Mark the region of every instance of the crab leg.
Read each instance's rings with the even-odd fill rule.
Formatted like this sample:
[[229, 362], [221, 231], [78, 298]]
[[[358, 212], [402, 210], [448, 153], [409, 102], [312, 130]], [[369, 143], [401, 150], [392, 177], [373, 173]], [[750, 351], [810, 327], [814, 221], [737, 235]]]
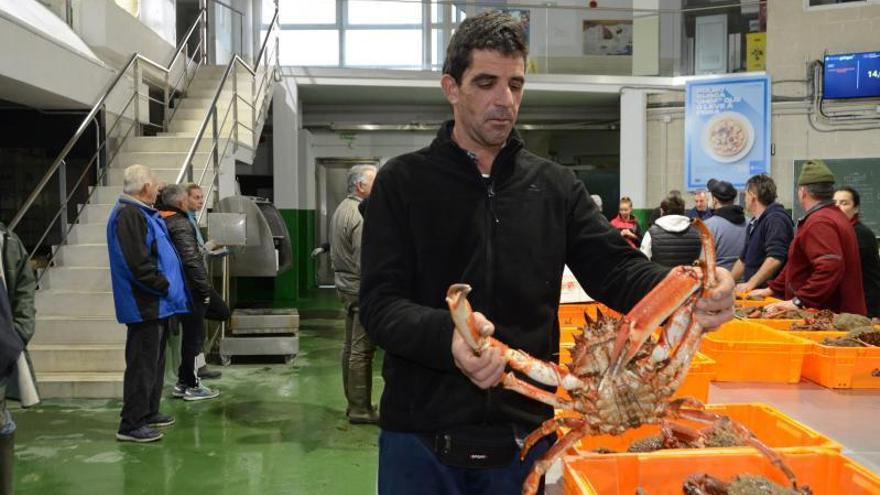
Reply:
[[687, 402], [683, 400], [675, 404], [671, 411], [672, 416], [708, 425], [712, 425], [720, 421], [729, 420], [731, 426], [741, 440], [748, 445], [754, 447], [761, 453], [786, 476], [794, 489], [798, 488], [796, 477], [793, 471], [789, 468], [778, 454], [767, 445], [758, 439], [751, 430], [739, 423], [725, 416], [703, 410], [693, 409], [683, 409], [679, 406], [683, 405]]
[[534, 495], [537, 493], [541, 479], [554, 462], [559, 458], [576, 442], [585, 436], [592, 433], [587, 424], [582, 427], [571, 431], [558, 440], [540, 459], [536, 461], [524, 483], [522, 493], [524, 495]]
[[466, 297], [472, 288], [466, 284], [453, 284], [448, 290], [446, 298], [456, 330], [474, 351], [475, 355], [479, 355], [490, 347], [496, 347], [509, 365], [513, 369], [521, 372], [540, 383], [551, 386], [560, 386], [567, 390], [572, 390], [585, 387], [584, 382], [571, 373], [567, 368], [537, 359], [522, 351], [512, 348], [492, 337], [483, 337], [477, 328], [472, 309]]
[[580, 402], [564, 398], [554, 393], [542, 389], [521, 380], [512, 373], [505, 373], [502, 378], [501, 382], [504, 388], [505, 388], [537, 401], [551, 406], [557, 409], [585, 412], [583, 407]]
[[561, 417], [555, 417], [547, 420], [535, 430], [528, 435], [525, 440], [521, 450], [520, 459], [524, 460], [529, 450], [540, 440], [550, 434], [558, 432], [562, 428], [577, 429], [585, 426], [585, 422], [581, 419], [569, 416], [563, 416]]
[[700, 268], [682, 266], [673, 268], [667, 276], [655, 287], [622, 319], [615, 344], [611, 354], [612, 366], [610, 372], [611, 377], [617, 376], [630, 361], [658, 326], [687, 301], [689, 297], [702, 287], [704, 297], [709, 290], [717, 285], [715, 274], [716, 261], [713, 235], [701, 220], [695, 218], [693, 225], [699, 231], [702, 245]]

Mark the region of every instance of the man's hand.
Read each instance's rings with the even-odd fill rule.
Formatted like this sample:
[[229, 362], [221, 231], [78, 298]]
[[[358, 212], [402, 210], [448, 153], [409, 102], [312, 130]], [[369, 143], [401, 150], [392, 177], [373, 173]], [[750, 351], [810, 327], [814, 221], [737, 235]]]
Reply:
[[759, 297], [764, 298], [773, 296], [773, 291], [769, 288], [759, 289], [753, 290], [747, 293], [747, 296], [752, 297]]
[[[454, 331], [452, 340], [451, 349], [456, 366], [477, 386], [482, 389], [491, 388], [499, 382], [504, 371], [506, 363], [499, 350], [494, 347], [490, 347], [482, 352], [479, 356], [475, 355], [473, 350], [460, 335], [458, 331]], [[494, 333], [494, 326], [482, 313], [474, 312], [474, 320], [483, 337], [488, 337]]]
[[793, 300], [787, 300], [765, 306], [764, 311], [765, 315], [771, 316], [774, 314], [781, 313], [787, 311], [797, 311], [798, 309], [792, 301]]
[[736, 284], [735, 289], [735, 294], [739, 295], [743, 297], [748, 297], [754, 288], [747, 282]]
[[637, 237], [631, 230], [627, 229], [622, 229], [621, 232], [620, 230], [621, 234], [624, 238], [634, 239], [633, 240], [637, 239]]
[[696, 310], [694, 314], [701, 327], [706, 331], [711, 331], [733, 318], [734, 314], [734, 280], [729, 271], [720, 267], [716, 269], [717, 286], [713, 289], [711, 289], [706, 297], [702, 297], [697, 301]]

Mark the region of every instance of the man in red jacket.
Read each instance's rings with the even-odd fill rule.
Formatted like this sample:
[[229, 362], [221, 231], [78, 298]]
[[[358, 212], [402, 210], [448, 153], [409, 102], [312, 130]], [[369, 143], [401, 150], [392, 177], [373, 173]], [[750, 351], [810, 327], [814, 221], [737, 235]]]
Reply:
[[768, 288], [751, 291], [755, 295], [781, 297], [784, 301], [768, 306], [768, 311], [779, 311], [808, 307], [866, 315], [859, 250], [854, 231], [847, 218], [833, 203], [834, 175], [822, 160], [809, 160], [804, 165], [798, 180], [798, 201], [805, 211], [804, 217], [798, 221], [797, 231], [788, 253], [788, 262], [782, 272], [768, 284]]

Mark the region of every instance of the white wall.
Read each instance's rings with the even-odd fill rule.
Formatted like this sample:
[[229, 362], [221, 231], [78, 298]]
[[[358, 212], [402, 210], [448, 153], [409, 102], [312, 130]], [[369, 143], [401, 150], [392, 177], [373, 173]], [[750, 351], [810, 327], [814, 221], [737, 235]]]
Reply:
[[[111, 0], [76, 0], [74, 4], [73, 26], [78, 35], [100, 56], [110, 65], [118, 67], [127, 62], [133, 53], [138, 52], [164, 66], [172, 58], [175, 46], [175, 33], [174, 16], [161, 22], [170, 22], [171, 35], [168, 39], [168, 33], [160, 34], [146, 24], [140, 21]], [[144, 6], [142, 4], [141, 15], [145, 15]], [[155, 18], [151, 17], [151, 22], [160, 22]], [[159, 15], [160, 9], [154, 15]], [[157, 4], [155, 8], [162, 6]]]
[[35, 2], [14, 2], [10, 0], [1, 0], [0, 5], [0, 45], [3, 55], [0, 59], [0, 98], [22, 104], [39, 108], [79, 108], [90, 107], [114, 73], [76, 35], [64, 22], [43, 6]]

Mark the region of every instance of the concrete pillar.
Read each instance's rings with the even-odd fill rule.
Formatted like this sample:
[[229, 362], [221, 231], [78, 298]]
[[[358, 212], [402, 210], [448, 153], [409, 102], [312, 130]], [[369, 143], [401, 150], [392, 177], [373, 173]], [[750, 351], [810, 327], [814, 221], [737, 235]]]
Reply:
[[634, 208], [648, 208], [647, 199], [647, 129], [646, 112], [647, 92], [643, 90], [624, 89], [621, 94], [620, 103], [621, 124], [620, 131], [620, 196], [628, 196], [632, 199]]
[[632, 74], [644, 76], [651, 75], [660, 75], [660, 39], [661, 21], [659, 13], [659, 0], [633, 0], [633, 8], [639, 10], [633, 14], [633, 41]]
[[273, 128], [273, 154], [272, 159], [274, 184], [274, 204], [280, 209], [301, 209], [306, 208], [300, 199], [298, 172], [300, 116], [298, 110], [298, 96], [297, 87], [294, 79], [290, 77], [284, 77], [281, 82], [276, 85], [273, 100], [272, 124]]

